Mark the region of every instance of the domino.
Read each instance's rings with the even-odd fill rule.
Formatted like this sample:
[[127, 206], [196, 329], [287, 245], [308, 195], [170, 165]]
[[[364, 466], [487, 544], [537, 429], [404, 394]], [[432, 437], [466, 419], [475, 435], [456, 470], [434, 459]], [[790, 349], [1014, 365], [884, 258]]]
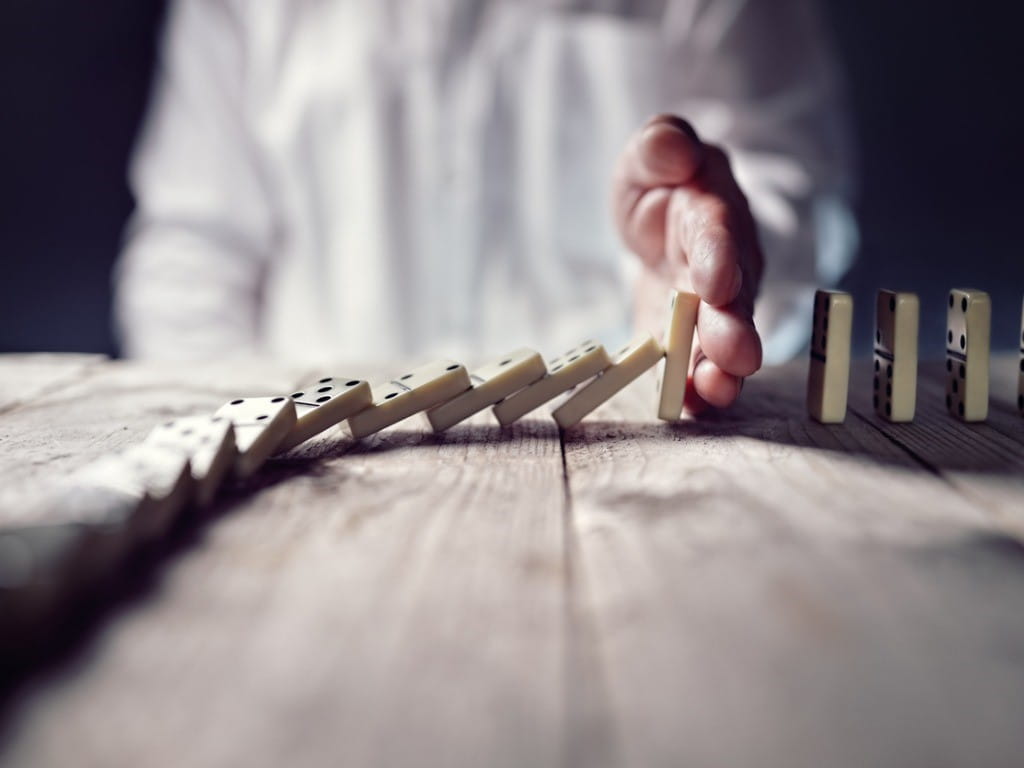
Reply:
[[34, 523], [9, 528], [0, 533], [0, 602], [18, 617], [19, 626], [32, 629], [46, 621], [61, 602], [105, 580], [138, 546], [151, 544], [168, 531], [193, 495], [194, 485], [189, 461], [182, 451], [144, 443], [90, 463], [59, 483], [29, 514]]
[[439, 433], [542, 378], [547, 372], [543, 359], [537, 352], [526, 348], [520, 348], [473, 371], [470, 376], [473, 387], [451, 400], [428, 411], [427, 418], [433, 430]]
[[989, 394], [989, 370], [991, 303], [987, 293], [973, 289], [953, 289], [948, 296], [946, 367], [947, 371], [946, 406], [950, 414], [966, 422], [984, 421], [988, 416]]
[[0, 531], [0, 615], [4, 616], [5, 627], [17, 627], [19, 631], [12, 636], [7, 632], [0, 634], [0, 646], [7, 652], [12, 644], [16, 647], [31, 639], [24, 635], [38, 630], [55, 612], [73, 579], [75, 565], [83, 545], [84, 527], [73, 523], [21, 525]]
[[93, 470], [89, 467], [64, 480], [58, 487], [34, 504], [29, 519], [49, 526], [66, 525], [76, 528], [82, 533], [82, 547], [74, 567], [72, 581], [75, 590], [84, 590], [108, 577], [130, 552], [137, 539], [137, 517], [148, 513], [143, 509], [144, 493], [137, 487], [116, 487], [82, 475]]
[[63, 515], [81, 522], [107, 524], [123, 522], [127, 525], [131, 545], [140, 542], [147, 544], [159, 539], [170, 529], [185, 506], [193, 496], [195, 488], [189, 459], [183, 452], [158, 445], [144, 443], [133, 446], [118, 454], [108, 455], [85, 467], [73, 476], [73, 487], [64, 498], [70, 515]]
[[566, 429], [578, 423], [587, 415], [659, 362], [664, 356], [664, 351], [659, 343], [648, 334], [620, 350], [610, 367], [601, 372], [596, 378], [571, 395], [551, 413], [561, 429]]
[[297, 420], [296, 409], [291, 399], [281, 396], [277, 397], [239, 398], [231, 401], [218, 409], [215, 416], [227, 418], [234, 425], [236, 446], [238, 452], [233, 469], [236, 476], [241, 479], [249, 478], [278, 448], [291, 432]]
[[297, 417], [294, 426], [277, 450], [278, 454], [287, 451], [372, 405], [373, 397], [370, 385], [365, 381], [350, 377], [325, 377], [294, 392], [290, 397], [295, 407]]
[[192, 476], [195, 482], [195, 499], [197, 506], [205, 508], [211, 504], [223, 480], [236, 461], [237, 451], [233, 426], [227, 418], [216, 416], [192, 416], [169, 421], [154, 428], [146, 439], [146, 443], [179, 451], [189, 459]]
[[470, 389], [471, 381], [464, 366], [454, 361], [440, 360], [423, 365], [396, 379], [373, 388], [373, 405], [350, 417], [348, 423], [353, 437], [359, 439], [379, 431], [415, 414], [435, 407]]
[[32, 521], [4, 531], [5, 538], [0, 544], [0, 569], [8, 574], [0, 579], [14, 593], [6, 596], [31, 620], [45, 614], [53, 604], [85, 592], [108, 579], [138, 547], [152, 544], [168, 531], [193, 496], [195, 488], [189, 461], [181, 450], [141, 443], [124, 451], [102, 457], [67, 476], [33, 503], [26, 518]]
[[168, 530], [193, 495], [194, 485], [188, 459], [179, 451], [144, 444], [132, 447], [122, 453], [108, 455], [74, 472], [34, 505], [31, 519], [49, 525], [72, 525], [78, 527], [82, 535], [81, 556], [76, 560], [74, 581], [76, 586], [84, 587], [103, 580], [138, 546], [152, 543]]
[[1022, 305], [1022, 318], [1020, 342], [1019, 378], [1018, 385], [1018, 398], [1017, 400], [1018, 408], [1022, 416], [1024, 416], [1024, 305]]
[[876, 326], [874, 348], [874, 359], [873, 404], [877, 414], [893, 422], [913, 422], [915, 410], [918, 357], [919, 300], [916, 294], [883, 290], [878, 293], [876, 303]]
[[540, 406], [599, 373], [611, 365], [611, 360], [602, 345], [592, 340], [587, 340], [558, 357], [548, 362], [546, 375], [527, 387], [497, 403], [491, 411], [502, 426], [507, 426]]
[[848, 395], [852, 329], [853, 297], [845, 292], [818, 290], [815, 297], [807, 393], [808, 411], [812, 418], [823, 423], [842, 423], [845, 419]]
[[667, 421], [678, 421], [681, 417], [688, 379], [691, 351], [699, 304], [699, 297], [693, 294], [672, 290], [670, 300], [669, 319], [663, 340], [665, 355], [661, 375], [658, 380], [660, 393], [658, 412], [658, 418]]

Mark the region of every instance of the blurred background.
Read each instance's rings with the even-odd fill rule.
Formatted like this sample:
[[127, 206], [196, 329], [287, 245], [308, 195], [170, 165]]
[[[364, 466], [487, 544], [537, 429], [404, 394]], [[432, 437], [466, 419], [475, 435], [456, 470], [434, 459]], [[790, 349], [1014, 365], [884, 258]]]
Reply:
[[[1011, 16], [1013, 5], [989, 0], [966, 7], [920, 0], [851, 2], [823, 0], [848, 78], [854, 127], [859, 141], [861, 191], [857, 209], [861, 230], [860, 258], [842, 286], [854, 292], [859, 307], [855, 340], [860, 354], [869, 353], [874, 292], [879, 286], [918, 291], [922, 300], [922, 355], [942, 357], [945, 291], [954, 284], [984, 288], [993, 295], [993, 346], [1012, 349], [1018, 339], [1024, 280], [1024, 150], [1024, 113], [1019, 104], [1019, 31]], [[110, 272], [132, 204], [125, 182], [125, 167], [146, 103], [164, 3], [159, 0], [94, 0], [86, 4], [51, 0], [3, 0], [0, 11], [0, 351], [117, 351], [110, 324]]]

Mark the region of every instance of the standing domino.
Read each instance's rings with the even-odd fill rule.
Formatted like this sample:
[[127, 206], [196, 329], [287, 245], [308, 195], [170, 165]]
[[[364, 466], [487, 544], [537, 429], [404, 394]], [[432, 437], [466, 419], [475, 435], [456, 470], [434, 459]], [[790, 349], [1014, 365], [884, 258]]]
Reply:
[[853, 297], [846, 292], [818, 290], [815, 295], [813, 328], [812, 333], [807, 395], [808, 411], [813, 418], [822, 423], [843, 423], [846, 414], [849, 378], [853, 305]]
[[453, 399], [427, 412], [428, 421], [435, 432], [441, 432], [474, 414], [533, 383], [543, 377], [547, 371], [544, 362], [538, 353], [530, 349], [520, 348], [470, 373], [472, 388]]
[[351, 377], [324, 377], [290, 395], [296, 409], [297, 419], [289, 434], [278, 449], [278, 453], [287, 451], [372, 405], [373, 399], [370, 385], [365, 381]]
[[874, 349], [874, 408], [879, 415], [893, 422], [909, 422], [913, 420], [915, 411], [918, 356], [919, 301], [916, 294], [883, 290], [878, 293], [876, 305], [876, 329]]
[[215, 415], [229, 419], [234, 426], [236, 444], [238, 451], [234, 467], [235, 475], [242, 479], [250, 477], [280, 446], [296, 423], [296, 411], [292, 401], [285, 397], [239, 398], [231, 401], [220, 408]]
[[988, 415], [991, 305], [988, 293], [973, 289], [953, 289], [949, 294], [947, 316], [947, 372], [946, 405], [951, 414], [967, 422], [984, 421]]
[[594, 376], [612, 364], [603, 346], [589, 339], [560, 356], [549, 361], [546, 375], [527, 387], [501, 401], [494, 406], [493, 413], [502, 426], [507, 426], [541, 405]]
[[659, 362], [664, 355], [664, 351], [658, 342], [650, 335], [646, 335], [620, 350], [612, 365], [581, 389], [574, 393], [553, 411], [552, 415], [561, 428], [566, 429], [576, 424], [595, 409]]
[[441, 360], [424, 365], [396, 379], [373, 388], [374, 401], [372, 406], [349, 418], [349, 426], [353, 436], [358, 439], [372, 434], [415, 414], [439, 405], [469, 389], [471, 384], [467, 371], [461, 364], [448, 360]]
[[191, 416], [170, 421], [154, 428], [144, 442], [179, 451], [189, 459], [196, 490], [196, 504], [204, 508], [211, 503], [224, 478], [235, 462], [237, 455], [234, 428], [227, 418], [216, 416]]
[[687, 383], [692, 345], [699, 303], [699, 297], [693, 294], [673, 290], [671, 293], [669, 319], [664, 338], [665, 359], [661, 376], [659, 380], [660, 394], [658, 414], [659, 419], [670, 421], [678, 421], [681, 416]]

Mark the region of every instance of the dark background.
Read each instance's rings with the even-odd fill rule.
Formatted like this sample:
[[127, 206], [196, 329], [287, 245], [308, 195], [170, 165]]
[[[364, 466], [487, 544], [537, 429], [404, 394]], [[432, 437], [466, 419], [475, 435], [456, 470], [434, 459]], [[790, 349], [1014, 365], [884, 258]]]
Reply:
[[[984, 288], [993, 295], [993, 345], [1002, 349], [1014, 347], [1019, 331], [1024, 280], [1023, 215], [1024, 158], [1019, 27], [1006, 4], [984, 2], [950, 8], [934, 0], [827, 0], [826, 5], [849, 80], [852, 111], [860, 148], [861, 195], [857, 210], [863, 234], [860, 259], [843, 286], [855, 293], [858, 308], [856, 341], [862, 354], [869, 351], [874, 291], [880, 286], [917, 291], [922, 299], [922, 353], [936, 358], [942, 355], [945, 292], [954, 284]], [[0, 351], [116, 351], [110, 328], [110, 273], [131, 204], [124, 178], [128, 155], [146, 102], [163, 3], [158, 0], [4, 0], [0, 9], [0, 338]]]

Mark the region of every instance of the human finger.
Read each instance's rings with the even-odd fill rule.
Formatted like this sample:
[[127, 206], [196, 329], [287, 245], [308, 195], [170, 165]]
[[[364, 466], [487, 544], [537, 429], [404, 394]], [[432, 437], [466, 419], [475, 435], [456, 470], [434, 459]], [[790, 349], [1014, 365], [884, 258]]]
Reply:
[[734, 376], [743, 377], [751, 375], [762, 366], [762, 347], [760, 338], [753, 323], [751, 309], [743, 302], [739, 301], [725, 307], [717, 307], [702, 303], [698, 311], [697, 324], [697, 336], [704, 355], [723, 371]]

